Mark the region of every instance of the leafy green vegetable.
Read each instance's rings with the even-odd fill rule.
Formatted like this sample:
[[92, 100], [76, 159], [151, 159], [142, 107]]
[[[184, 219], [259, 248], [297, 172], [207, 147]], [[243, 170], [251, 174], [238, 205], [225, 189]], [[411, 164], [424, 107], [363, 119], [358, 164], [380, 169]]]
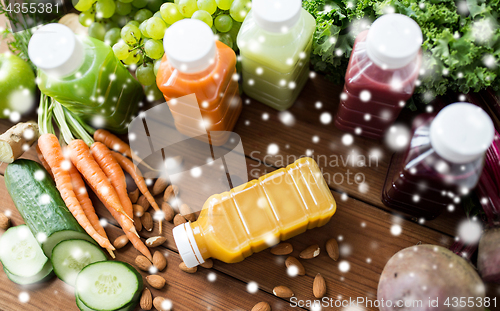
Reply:
[[357, 34], [366, 29], [377, 17], [390, 12], [401, 13], [412, 18], [420, 25], [424, 37], [423, 48], [424, 54], [423, 71], [420, 77], [421, 83], [415, 92], [423, 94], [422, 99], [427, 102], [437, 95], [441, 95], [450, 90], [463, 93], [480, 90], [490, 86], [498, 90], [500, 69], [498, 65], [500, 54], [500, 39], [499, 22], [500, 0], [489, 1], [481, 0], [461, 0], [457, 2], [450, 0], [413, 1], [409, 0], [303, 0], [303, 7], [316, 18], [317, 28], [314, 37], [312, 64], [315, 70], [325, 73], [331, 81], [342, 84], [353, 43]]

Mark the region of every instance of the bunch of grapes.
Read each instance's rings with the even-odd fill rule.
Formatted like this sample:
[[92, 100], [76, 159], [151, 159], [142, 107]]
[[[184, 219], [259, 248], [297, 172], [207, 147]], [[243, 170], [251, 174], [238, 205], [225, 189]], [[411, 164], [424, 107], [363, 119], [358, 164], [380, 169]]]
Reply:
[[164, 53], [163, 42], [164, 33], [169, 26], [180, 20], [187, 18], [199, 19], [212, 28], [214, 34], [218, 34], [218, 39], [236, 51], [237, 49], [236, 38], [242, 23], [251, 8], [251, 0], [175, 0], [175, 2], [169, 2], [161, 0], [73, 0], [75, 8], [80, 11], [79, 20], [82, 25], [88, 27], [89, 36], [100, 40], [111, 46], [117, 58], [134, 71], [138, 80], [145, 87], [147, 95], [157, 99], [161, 94], [155, 84], [158, 69]]

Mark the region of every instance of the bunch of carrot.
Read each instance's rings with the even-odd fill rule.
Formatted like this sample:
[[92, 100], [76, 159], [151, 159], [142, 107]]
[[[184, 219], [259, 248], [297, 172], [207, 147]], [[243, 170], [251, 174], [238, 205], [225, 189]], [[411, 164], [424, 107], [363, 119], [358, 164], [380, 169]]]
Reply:
[[[55, 102], [55, 109], [57, 120], [64, 138], [68, 145], [63, 149], [58, 139], [53, 133], [45, 132], [39, 137], [37, 149], [40, 160], [48, 172], [52, 175], [63, 200], [78, 222], [90, 236], [114, 258], [113, 247], [108, 238], [104, 229], [101, 224], [90, 199], [87, 193], [84, 179], [122, 228], [134, 247], [146, 257], [152, 261], [151, 253], [142, 241], [136, 230], [132, 220], [133, 216], [132, 204], [127, 192], [124, 170], [132, 176], [139, 189], [148, 200], [155, 210], [159, 211], [159, 208], [148, 189], [145, 181], [140, 172], [128, 157], [132, 157], [132, 152], [129, 146], [113, 134], [104, 130], [97, 130], [94, 134], [95, 143], [89, 136], [84, 139], [74, 139], [66, 124], [61, 120], [63, 111], [59, 103]], [[116, 150], [127, 155], [112, 151], [110, 149]], [[72, 127], [79, 126], [73, 123]]]

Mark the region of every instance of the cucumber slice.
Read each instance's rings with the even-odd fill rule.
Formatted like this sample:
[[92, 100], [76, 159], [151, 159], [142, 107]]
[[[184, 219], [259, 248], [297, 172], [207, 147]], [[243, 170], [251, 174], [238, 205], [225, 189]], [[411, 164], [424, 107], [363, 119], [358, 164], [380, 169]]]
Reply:
[[45, 265], [49, 261], [42, 250], [29, 228], [25, 225], [21, 225], [19, 226], [10, 228], [4, 233], [0, 239], [0, 260], [5, 268], [13, 275], [28, 278], [33, 277], [42, 271]]
[[[137, 300], [130, 303], [124, 307], [116, 310], [108, 310], [111, 311], [135, 311], [135, 309], [138, 303], [138, 300]], [[78, 308], [82, 311], [98, 311], [94, 309], [92, 309], [87, 306], [80, 300], [78, 296], [76, 296], [76, 303]]]
[[87, 241], [81, 240], [66, 240], [59, 243], [53, 250], [51, 259], [55, 274], [62, 280], [68, 284], [74, 286], [79, 272], [88, 265], [95, 262], [106, 261], [107, 258], [103, 251], [96, 245]]
[[8, 270], [5, 267], [4, 270], [8, 278], [13, 282], [18, 284], [23, 285], [31, 284], [39, 282], [49, 278], [49, 277], [53, 275], [53, 271], [52, 266], [50, 261], [47, 261], [43, 268], [40, 272], [35, 275], [31, 277], [23, 277], [13, 274]]
[[117, 310], [124, 307], [138, 299], [143, 288], [143, 284], [142, 277], [135, 268], [125, 262], [105, 261], [91, 264], [84, 268], [79, 274], [76, 281], [76, 293], [81, 301], [88, 307], [95, 310]]

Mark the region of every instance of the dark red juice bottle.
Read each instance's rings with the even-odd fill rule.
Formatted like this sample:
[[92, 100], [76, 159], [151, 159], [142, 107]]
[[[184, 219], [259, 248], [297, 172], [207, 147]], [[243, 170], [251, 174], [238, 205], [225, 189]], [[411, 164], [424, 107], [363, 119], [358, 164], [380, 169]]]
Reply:
[[358, 35], [355, 41], [346, 73], [344, 89], [335, 122], [336, 126], [342, 130], [356, 133], [366, 137], [378, 139], [382, 137], [387, 129], [393, 124], [408, 99], [412, 96], [419, 73], [422, 56], [421, 50], [422, 34], [418, 24], [409, 17], [399, 14], [387, 14], [377, 19], [372, 25], [370, 29], [362, 32]]
[[382, 200], [385, 205], [405, 214], [432, 219], [439, 215], [446, 208], [460, 202], [460, 196], [466, 194], [476, 186], [482, 170], [484, 154], [494, 139], [494, 127], [490, 118], [480, 107], [467, 103], [455, 103], [444, 108], [437, 115], [425, 114], [416, 118], [413, 124], [413, 134], [409, 147], [406, 152], [393, 154], [382, 193]]

